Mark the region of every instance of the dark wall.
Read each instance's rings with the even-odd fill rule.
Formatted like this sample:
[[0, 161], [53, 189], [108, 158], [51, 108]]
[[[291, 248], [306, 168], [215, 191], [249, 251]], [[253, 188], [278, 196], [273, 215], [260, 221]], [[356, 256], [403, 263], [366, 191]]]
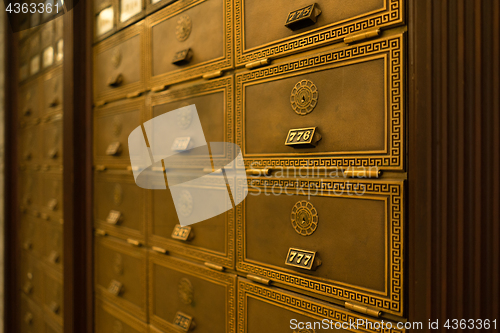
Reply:
[[500, 233], [499, 229], [500, 181], [499, 154], [500, 150], [499, 65], [500, 61], [499, 46], [500, 38], [499, 13], [500, 0], [414, 0], [409, 2], [409, 148], [409, 263], [410, 269], [409, 320], [428, 323], [428, 319], [439, 319], [442, 324], [447, 319], [495, 319], [499, 320], [499, 277]]

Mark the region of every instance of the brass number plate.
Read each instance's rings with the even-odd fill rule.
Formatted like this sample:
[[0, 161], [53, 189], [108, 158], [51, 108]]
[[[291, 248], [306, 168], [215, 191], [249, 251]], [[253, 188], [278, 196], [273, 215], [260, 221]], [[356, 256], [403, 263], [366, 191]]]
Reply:
[[181, 65], [189, 63], [192, 57], [192, 52], [190, 48], [183, 50], [176, 52], [172, 61], [172, 64], [177, 65]]
[[120, 142], [116, 142], [111, 144], [107, 147], [106, 154], [109, 156], [114, 156], [119, 155], [119, 154], [121, 151], [121, 144]]
[[174, 229], [171, 236], [174, 239], [186, 241], [187, 240], [192, 239], [193, 234], [192, 236], [191, 227], [189, 226], [184, 226], [184, 227], [179, 224], [177, 224]]
[[316, 2], [312, 4], [307, 6], [289, 13], [285, 25], [288, 28], [292, 30], [297, 30], [313, 24], [317, 22], [317, 16], [319, 16], [321, 12], [316, 6]]
[[175, 139], [172, 145], [171, 150], [176, 151], [184, 151], [188, 149], [190, 142], [190, 137], [179, 137]]
[[310, 251], [293, 248], [290, 248], [288, 252], [287, 257], [285, 263], [287, 265], [296, 267], [308, 270], [313, 270], [316, 253], [315, 251]]
[[120, 295], [123, 289], [123, 285], [119, 282], [115, 280], [112, 280], [109, 287], [108, 286], [108, 291], [112, 294], [116, 296]]
[[310, 127], [308, 128], [290, 129], [286, 138], [285, 143], [286, 146], [291, 146], [295, 148], [303, 147], [306, 148], [315, 147], [319, 140], [319, 135], [316, 127]]
[[193, 320], [193, 318], [179, 311], [180, 312], [177, 312], [175, 316], [174, 322], [173, 324], [182, 330], [186, 332], [190, 330]]
[[115, 225], [120, 221], [121, 217], [121, 212], [115, 210], [111, 210], [108, 215], [107, 220], [106, 218], [107, 223]]

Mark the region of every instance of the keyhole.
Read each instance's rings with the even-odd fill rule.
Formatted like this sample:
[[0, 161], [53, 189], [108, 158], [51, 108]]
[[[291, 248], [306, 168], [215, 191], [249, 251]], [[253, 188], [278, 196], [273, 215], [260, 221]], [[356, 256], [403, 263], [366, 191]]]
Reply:
[[302, 219], [302, 224], [305, 224], [306, 222], [305, 218]]
[[305, 98], [306, 97], [302, 96], [302, 102], [305, 102]]

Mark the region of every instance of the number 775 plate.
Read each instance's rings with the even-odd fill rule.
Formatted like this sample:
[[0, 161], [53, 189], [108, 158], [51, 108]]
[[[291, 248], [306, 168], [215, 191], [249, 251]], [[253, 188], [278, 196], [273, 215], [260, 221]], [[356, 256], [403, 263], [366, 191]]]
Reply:
[[293, 248], [290, 248], [288, 252], [287, 257], [285, 263], [287, 265], [296, 267], [308, 270], [313, 270], [314, 265], [315, 261], [316, 253], [315, 251], [310, 251]]

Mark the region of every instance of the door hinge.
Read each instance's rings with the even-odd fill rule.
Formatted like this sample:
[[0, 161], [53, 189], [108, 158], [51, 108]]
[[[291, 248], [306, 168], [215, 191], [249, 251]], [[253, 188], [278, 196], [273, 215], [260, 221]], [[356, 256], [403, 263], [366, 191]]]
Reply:
[[140, 241], [134, 239], [129, 238], [127, 239], [127, 243], [128, 243], [134, 246], [140, 247], [142, 245]]
[[250, 274], [248, 274], [247, 276], [247, 280], [248, 279], [255, 282], [266, 285], [270, 285], [271, 283], [272, 282], [268, 279], [258, 276]]
[[212, 269], [219, 271], [224, 271], [224, 267], [213, 263], [207, 262], [205, 262], [204, 265]]
[[167, 250], [160, 247], [152, 246], [152, 250], [158, 253], [165, 254], [167, 254]]
[[215, 78], [222, 76], [223, 72], [220, 70], [217, 71], [209, 73], [203, 75], [203, 79], [209, 80]]
[[373, 317], [378, 318], [381, 316], [382, 312], [378, 310], [372, 309], [365, 306], [356, 304], [349, 302], [345, 302], [345, 308], [350, 310], [356, 312], [368, 315]]
[[134, 98], [140, 96], [142, 93], [142, 91], [137, 91], [130, 93], [125, 96], [130, 99], [130, 98]]
[[263, 66], [270, 64], [271, 60], [269, 58], [265, 58], [260, 60], [248, 63], [244, 66], [248, 69], [252, 69]]
[[158, 85], [160, 86], [155, 86], [151, 88], [151, 91], [154, 92], [159, 92], [167, 89], [167, 85]]
[[377, 29], [369, 30], [360, 33], [351, 35], [344, 38], [344, 43], [349, 44], [365, 40], [371, 38], [376, 37], [380, 35], [381, 31], [379, 28], [375, 28]]

